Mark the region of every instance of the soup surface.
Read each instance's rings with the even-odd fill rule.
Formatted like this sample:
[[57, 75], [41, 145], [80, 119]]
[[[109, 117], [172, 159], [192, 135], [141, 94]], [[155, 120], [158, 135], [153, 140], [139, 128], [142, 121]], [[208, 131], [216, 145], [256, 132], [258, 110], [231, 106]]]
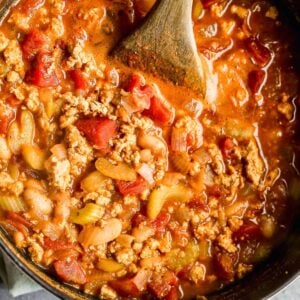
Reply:
[[0, 221], [19, 249], [26, 251], [31, 259], [60, 281], [70, 284], [87, 293], [106, 299], [147, 297], [172, 300], [204, 295], [242, 277], [267, 256], [286, 233], [293, 209], [290, 199], [297, 197], [298, 171], [296, 167], [297, 146], [295, 134], [299, 87], [297, 68], [296, 33], [286, 26], [277, 9], [270, 1], [230, 0], [195, 0], [193, 10], [194, 32], [199, 52], [212, 66], [211, 85], [204, 99], [187, 90], [125, 66], [109, 57], [109, 52], [123, 36], [132, 31], [144, 19], [155, 0], [22, 0], [12, 10], [0, 28]]

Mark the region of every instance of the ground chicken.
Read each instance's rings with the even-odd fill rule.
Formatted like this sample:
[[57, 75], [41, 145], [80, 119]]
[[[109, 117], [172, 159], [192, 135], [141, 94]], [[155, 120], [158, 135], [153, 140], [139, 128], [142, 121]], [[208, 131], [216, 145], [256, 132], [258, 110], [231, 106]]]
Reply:
[[251, 140], [250, 140], [245, 150], [244, 158], [245, 160], [245, 169], [247, 177], [254, 185], [258, 186], [264, 174], [265, 170], [264, 164], [260, 154], [259, 149], [255, 140], [253, 139]]
[[83, 169], [85, 169], [87, 165], [93, 158], [93, 151], [92, 147], [88, 144], [87, 140], [83, 137], [75, 126], [68, 126], [66, 129], [66, 138], [68, 158], [71, 165], [71, 172], [70, 170], [71, 175], [75, 176], [79, 176]]

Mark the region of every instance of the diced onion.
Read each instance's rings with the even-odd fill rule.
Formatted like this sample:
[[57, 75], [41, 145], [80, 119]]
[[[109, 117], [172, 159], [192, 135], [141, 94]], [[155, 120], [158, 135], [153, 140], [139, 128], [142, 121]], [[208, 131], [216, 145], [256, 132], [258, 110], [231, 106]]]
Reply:
[[148, 164], [143, 163], [139, 169], [137, 171], [149, 184], [153, 184], [154, 182], [153, 175], [153, 171]]

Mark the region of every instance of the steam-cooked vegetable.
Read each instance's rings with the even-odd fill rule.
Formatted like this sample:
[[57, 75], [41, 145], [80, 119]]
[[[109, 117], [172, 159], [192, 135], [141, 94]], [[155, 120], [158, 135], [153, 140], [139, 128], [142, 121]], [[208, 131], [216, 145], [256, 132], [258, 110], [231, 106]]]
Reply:
[[192, 196], [192, 191], [182, 184], [179, 183], [178, 185], [170, 186], [165, 186], [163, 185], [158, 187], [152, 191], [149, 197], [148, 203], [147, 206], [147, 214], [150, 219], [155, 219], [158, 215], [163, 207], [166, 201], [171, 200], [176, 200], [181, 202], [185, 202], [189, 200]]
[[44, 168], [44, 163], [46, 159], [47, 154], [46, 152], [35, 145], [24, 144], [21, 148], [23, 157], [27, 164], [32, 168], [38, 170], [43, 170]]
[[119, 163], [115, 165], [109, 162], [107, 159], [103, 158], [98, 158], [95, 165], [98, 171], [102, 173], [104, 175], [111, 178], [118, 180], [131, 181], [135, 181], [137, 177], [135, 170], [125, 163]]
[[188, 153], [186, 152], [173, 152], [171, 155], [171, 159], [175, 169], [180, 172], [184, 174], [188, 174], [191, 170], [193, 165], [192, 164], [191, 159]]
[[123, 269], [124, 267], [123, 265], [111, 259], [106, 259], [100, 258], [97, 264], [98, 269], [102, 270], [106, 272], [117, 272]]
[[85, 225], [90, 223], [94, 223], [100, 219], [103, 215], [104, 212], [102, 207], [96, 204], [92, 203], [88, 203], [84, 208], [78, 210], [72, 211], [70, 216], [69, 219], [70, 222], [82, 225]]
[[0, 209], [7, 211], [14, 212], [23, 212], [27, 210], [26, 205], [23, 200], [22, 198], [14, 196], [4, 195], [0, 195]]
[[19, 122], [15, 121], [11, 124], [8, 130], [8, 144], [11, 150], [14, 154], [19, 154], [21, 150], [21, 146], [25, 144], [32, 144], [33, 138], [34, 137], [35, 125], [34, 121], [33, 116], [29, 111], [25, 110], [21, 112], [21, 113]]
[[196, 21], [201, 18], [203, 11], [203, 7], [201, 1], [196, 1], [198, 0], [194, 1], [193, 0], [193, 4], [192, 17], [194, 21]]
[[96, 192], [102, 189], [105, 185], [105, 179], [108, 179], [98, 171], [95, 171], [91, 173], [81, 181], [81, 188], [87, 192]]
[[181, 270], [182, 269], [192, 264], [197, 260], [199, 259], [200, 252], [200, 248], [198, 244], [194, 241], [192, 241], [188, 243], [188, 244], [184, 250], [185, 251], [180, 251], [180, 249], [175, 249], [169, 252], [166, 256], [166, 263], [169, 268], [175, 271]]

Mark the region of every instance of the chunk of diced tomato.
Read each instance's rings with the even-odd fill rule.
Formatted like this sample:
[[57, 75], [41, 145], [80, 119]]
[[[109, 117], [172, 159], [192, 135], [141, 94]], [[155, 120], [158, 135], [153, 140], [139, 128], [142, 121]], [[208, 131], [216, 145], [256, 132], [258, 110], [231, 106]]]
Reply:
[[6, 214], [6, 218], [12, 220], [13, 220], [29, 228], [31, 227], [31, 222], [29, 221], [19, 214], [14, 212], [9, 212]]
[[74, 83], [75, 89], [86, 90], [89, 88], [89, 84], [87, 79], [85, 77], [80, 69], [73, 69], [75, 70], [71, 70], [70, 73], [71, 79], [72, 79]]
[[146, 84], [144, 79], [141, 75], [135, 74], [133, 75], [132, 75], [128, 84], [127, 91], [131, 93], [132, 95], [132, 106], [138, 111], [142, 111], [145, 109], [149, 109], [150, 107], [150, 101], [153, 96], [153, 88]]
[[178, 300], [179, 298], [178, 291], [177, 287], [172, 287], [170, 291], [165, 298], [165, 300]]
[[241, 242], [241, 241], [245, 241], [253, 239], [257, 239], [261, 237], [262, 235], [259, 225], [256, 224], [250, 221], [246, 222], [238, 229], [238, 230], [234, 232], [232, 236], [234, 241], [235, 240]]
[[6, 215], [6, 222], [12, 226], [17, 230], [21, 232], [25, 237], [28, 236], [29, 230], [31, 226], [31, 223], [19, 214], [17, 213], [12, 212], [8, 212]]
[[0, 115], [0, 134], [6, 134], [8, 129], [9, 124], [11, 119], [8, 115], [2, 114], [4, 115]]
[[147, 187], [147, 182], [143, 178], [139, 176], [136, 181], [126, 181], [120, 180], [116, 181], [116, 184], [119, 192], [123, 195], [137, 195], [143, 192]]
[[65, 261], [59, 260], [55, 262], [54, 262], [53, 266], [58, 277], [63, 281], [68, 283], [81, 284], [85, 284], [86, 282], [86, 275], [84, 270], [79, 263], [75, 260]]
[[46, 51], [48, 47], [47, 40], [45, 34], [43, 33], [38, 29], [33, 29], [32, 31], [25, 36], [23, 42], [21, 43], [21, 47], [24, 59], [30, 60], [34, 59], [34, 58], [38, 52], [42, 51]]
[[126, 297], [127, 296], [137, 297], [141, 294], [141, 290], [140, 292], [132, 279], [121, 279], [119, 280], [115, 280], [110, 282], [109, 285], [115, 290], [122, 296]]
[[10, 105], [11, 107], [16, 108], [21, 105], [22, 101], [16, 98], [15, 96], [11, 95], [6, 99], [6, 103]]
[[259, 66], [264, 66], [269, 63], [272, 57], [271, 52], [257, 37], [252, 36], [246, 40], [246, 45], [247, 49], [254, 60], [256, 64], [261, 65]]
[[75, 124], [79, 131], [84, 134], [87, 139], [98, 149], [106, 153], [109, 149], [109, 142], [112, 138], [116, 136], [117, 132], [117, 126], [116, 122], [107, 118], [97, 117], [99, 118], [91, 118], [79, 119]]
[[248, 85], [253, 95], [254, 94], [259, 93], [265, 81], [266, 77], [266, 72], [263, 70], [252, 70], [248, 75]]
[[131, 221], [132, 227], [137, 227], [143, 222], [147, 220], [147, 217], [141, 213], [139, 212], [137, 213], [132, 217]]
[[39, 52], [37, 55], [33, 65], [33, 67], [26, 75], [26, 82], [35, 85], [39, 87], [53, 87], [58, 85], [59, 84], [59, 80], [56, 74], [55, 70], [52, 70], [52, 64], [53, 64], [51, 55], [49, 53], [45, 52]]
[[175, 115], [174, 110], [172, 107], [168, 107], [158, 96], [153, 96], [151, 99], [151, 104], [149, 109], [144, 111], [144, 114], [149, 117], [156, 123], [159, 125], [163, 126], [167, 126], [172, 124]]
[[128, 278], [116, 280], [109, 282], [109, 285], [114, 289], [122, 296], [131, 296], [136, 297], [140, 296], [143, 291], [145, 290], [149, 279], [151, 275], [151, 272], [141, 269], [135, 276], [131, 278]]
[[220, 147], [224, 158], [230, 158], [234, 150], [234, 146], [233, 140], [227, 137], [221, 141]]
[[171, 217], [169, 213], [166, 213], [162, 212], [151, 222], [151, 226], [155, 231], [157, 233], [161, 233], [165, 232], [167, 226], [170, 221]]

